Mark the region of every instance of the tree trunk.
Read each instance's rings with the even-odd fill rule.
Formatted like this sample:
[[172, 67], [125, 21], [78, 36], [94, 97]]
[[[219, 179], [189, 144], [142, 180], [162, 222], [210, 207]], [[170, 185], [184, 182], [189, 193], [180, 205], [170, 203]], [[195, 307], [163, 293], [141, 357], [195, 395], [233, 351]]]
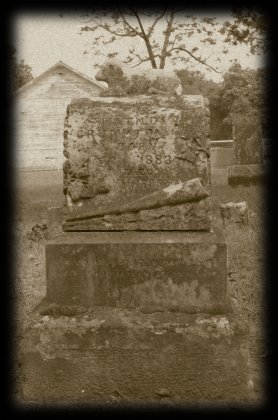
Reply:
[[163, 46], [161, 52], [160, 65], [159, 67], [160, 69], [164, 69], [167, 56], [167, 48], [169, 44], [169, 40], [171, 33], [174, 17], [174, 13], [175, 12], [171, 11], [170, 18], [168, 22], [167, 27], [165, 33], [164, 41]]
[[157, 68], [156, 62], [154, 56], [151, 45], [149, 41], [149, 38], [145, 32], [140, 18], [138, 14], [135, 10], [131, 9], [136, 17], [140, 27], [142, 33], [142, 37], [145, 43], [148, 53], [152, 66], [152, 68]]
[[155, 68], [156, 70], [157, 67], [153, 53], [152, 48], [147, 37], [145, 38], [144, 36], [144, 39], [148, 52], [152, 66], [152, 68]]

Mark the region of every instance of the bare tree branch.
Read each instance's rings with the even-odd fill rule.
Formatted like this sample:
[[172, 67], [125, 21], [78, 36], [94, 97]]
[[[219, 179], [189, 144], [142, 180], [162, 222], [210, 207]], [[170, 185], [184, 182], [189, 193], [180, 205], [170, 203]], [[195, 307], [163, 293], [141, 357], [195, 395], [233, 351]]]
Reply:
[[152, 48], [150, 44], [149, 37], [145, 32], [145, 31], [140, 18], [139, 15], [135, 9], [130, 9], [134, 14], [139, 24], [140, 28], [142, 32], [142, 38], [144, 39], [147, 49], [150, 59], [151, 63], [153, 68], [157, 68], [156, 62], [154, 57], [153, 56]]
[[165, 8], [162, 12], [155, 20], [151, 26], [148, 31], [148, 37], [150, 37], [156, 25], [160, 19], [164, 16], [167, 11], [167, 8]]
[[129, 27], [131, 31], [135, 33], [137, 36], [142, 37], [142, 34], [139, 32], [133, 27], [132, 27], [126, 19], [124, 15], [124, 14], [125, 13], [119, 12], [122, 18], [124, 23]]
[[138, 32], [134, 31], [136, 30], [124, 31], [125, 32], [115, 29], [117, 30], [112, 30], [111, 27], [116, 26], [118, 25], [110, 25], [103, 23], [101, 18], [98, 22], [96, 19], [92, 18], [92, 20], [96, 26], [95, 27], [85, 26], [85, 28], [83, 28], [83, 31], [94, 31], [98, 28], [102, 28], [103, 29], [107, 32], [118, 37], [132, 37], [137, 36]]
[[138, 67], [140, 65], [144, 62], [150, 61], [150, 58], [148, 57], [145, 59], [140, 59], [138, 63], [137, 61], [137, 63], [132, 65], [132, 66], [129, 67], [133, 68]]
[[165, 33], [163, 46], [161, 52], [160, 65], [160, 69], [162, 69], [164, 68], [167, 55], [167, 49], [169, 44], [169, 40], [171, 33], [173, 23], [175, 12], [171, 11], [170, 14], [169, 20], [167, 24], [167, 27]]
[[[166, 60], [188, 62], [192, 58], [199, 63], [204, 65], [217, 73], [222, 73], [207, 63], [208, 57], [203, 58], [196, 52], [202, 42], [212, 47], [217, 41], [218, 33], [223, 37], [222, 42], [235, 45], [241, 43], [249, 45], [252, 53], [263, 47], [263, 40], [259, 37], [265, 34], [264, 22], [249, 13], [236, 15], [234, 19], [222, 24], [211, 17], [198, 17], [190, 15], [186, 15], [182, 9], [184, 16], [177, 15], [178, 10], [170, 7], [159, 10], [154, 8], [145, 10], [134, 8], [119, 8], [113, 13], [100, 11], [90, 18], [89, 14], [85, 16], [86, 24], [81, 28], [82, 32], [95, 32], [94, 42], [92, 48], [96, 51], [98, 47], [115, 42], [122, 38], [126, 39], [139, 37], [143, 42], [139, 45], [135, 42], [126, 57], [129, 63], [135, 66], [150, 61], [152, 68], [165, 68]], [[196, 36], [197, 43], [190, 49], [184, 40]], [[145, 48], [144, 52], [139, 52], [142, 44]], [[215, 59], [221, 62], [221, 55]], [[163, 22], [163, 28], [157, 24]], [[216, 49], [210, 50], [216, 53]], [[224, 53], [228, 53], [228, 48]]]
[[[142, 58], [138, 55], [139, 62], [131, 66], [132, 68], [136, 67], [145, 62], [150, 61], [150, 57]], [[160, 54], [155, 54], [154, 57], [157, 58], [155, 57], [160, 57]]]
[[176, 48], [172, 48], [168, 51], [167, 52], [168, 54], [173, 51], [176, 50], [183, 51], [190, 55], [193, 58], [200, 63], [203, 64], [211, 69], [217, 73], [222, 73], [220, 72], [208, 64], [207, 65], [206, 61], [201, 59], [197, 57], [188, 50], [186, 48], [182, 47], [174, 47]]

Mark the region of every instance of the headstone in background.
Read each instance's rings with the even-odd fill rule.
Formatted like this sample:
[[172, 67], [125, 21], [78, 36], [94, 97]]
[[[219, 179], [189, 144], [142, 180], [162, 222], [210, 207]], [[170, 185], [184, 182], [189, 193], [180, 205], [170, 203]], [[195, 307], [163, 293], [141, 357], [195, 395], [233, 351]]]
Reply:
[[210, 143], [211, 167], [211, 185], [227, 185], [227, 170], [229, 166], [234, 164], [233, 140], [211, 140]]
[[211, 166], [211, 170], [220, 169], [226, 169], [230, 166], [234, 164], [233, 141], [234, 140], [219, 140], [215, 141], [210, 141]]
[[248, 164], [258, 164], [263, 163], [262, 129], [261, 125], [261, 121], [257, 115], [238, 115], [234, 117], [233, 126], [234, 153], [235, 157], [235, 165]]
[[266, 176], [266, 172], [265, 168], [263, 164], [249, 164], [247, 165], [233, 165], [228, 168], [228, 184], [232, 186], [236, 186], [241, 185], [249, 186], [253, 184], [257, 184], [264, 183]]
[[250, 114], [245, 115], [238, 115], [234, 117], [233, 126], [234, 153], [235, 157], [235, 165], [228, 167], [228, 184], [232, 186], [258, 184], [256, 183], [264, 182], [265, 178], [265, 172], [263, 146], [262, 124], [258, 115]]

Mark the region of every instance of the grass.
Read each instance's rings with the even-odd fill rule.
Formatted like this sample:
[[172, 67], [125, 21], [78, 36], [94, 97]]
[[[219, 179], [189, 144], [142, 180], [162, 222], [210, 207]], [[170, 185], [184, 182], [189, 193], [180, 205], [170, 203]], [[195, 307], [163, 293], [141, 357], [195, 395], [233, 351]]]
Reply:
[[[264, 294], [263, 279], [264, 239], [264, 216], [266, 211], [263, 207], [264, 199], [264, 189], [262, 186], [240, 187], [234, 188], [227, 186], [216, 186], [212, 191], [213, 225], [223, 230], [228, 246], [228, 269], [230, 281], [228, 283], [231, 295], [238, 301], [240, 311], [244, 314], [247, 320], [251, 322], [257, 317], [256, 321], [261, 322], [262, 318], [262, 299]], [[221, 203], [231, 202], [247, 201], [249, 208], [249, 225], [245, 226], [233, 223], [228, 223], [224, 229], [218, 208]]]
[[[250, 342], [251, 359], [254, 381], [254, 398], [260, 398], [262, 386], [259, 362], [263, 351], [259, 344], [263, 342], [263, 313], [264, 309], [263, 302], [264, 293], [263, 270], [264, 248], [264, 229], [263, 216], [265, 212], [263, 196], [265, 189], [261, 186], [231, 188], [230, 186], [217, 185], [212, 187], [212, 198], [213, 226], [222, 229], [228, 245], [228, 290], [238, 309], [240, 316], [248, 321], [251, 329]], [[17, 320], [19, 335], [23, 333], [29, 314], [45, 295], [46, 291], [45, 278], [45, 262], [44, 251], [46, 238], [42, 237], [32, 240], [28, 236], [35, 224], [47, 223], [47, 207], [61, 206], [63, 197], [61, 190], [61, 184], [41, 183], [34, 184], [26, 182], [17, 185], [16, 191], [17, 197], [17, 206], [16, 219], [14, 225], [16, 264], [15, 286], [17, 297]], [[250, 209], [250, 224], [246, 226], [230, 223], [223, 230], [223, 225], [218, 208], [220, 203], [231, 202], [247, 201]]]
[[[233, 188], [228, 186], [217, 186], [212, 188], [213, 226], [221, 228], [225, 236], [228, 247], [228, 292], [237, 307], [239, 316], [248, 321], [250, 331], [249, 342], [251, 376], [253, 380], [253, 400], [259, 403], [264, 397], [265, 381], [266, 379], [264, 373], [265, 333], [266, 327], [265, 318], [265, 281], [264, 270], [265, 248], [265, 216], [267, 209], [263, 207], [265, 202], [264, 198], [265, 190], [263, 186], [240, 187]], [[247, 201], [250, 213], [249, 225], [247, 226], [231, 223], [227, 223], [224, 230], [223, 225], [218, 208], [219, 204], [231, 202]]]

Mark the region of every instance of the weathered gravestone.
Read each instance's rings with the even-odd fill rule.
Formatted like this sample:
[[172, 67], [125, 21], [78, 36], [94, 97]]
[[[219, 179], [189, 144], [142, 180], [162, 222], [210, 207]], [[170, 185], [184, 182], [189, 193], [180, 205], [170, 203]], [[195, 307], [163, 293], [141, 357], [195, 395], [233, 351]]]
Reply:
[[211, 222], [209, 191], [209, 148], [207, 140], [208, 122], [203, 97], [199, 96], [153, 97], [145, 96], [119, 99], [77, 100], [69, 106], [65, 126], [64, 153], [67, 159], [64, 168], [64, 191], [66, 195], [69, 210], [64, 225], [65, 231], [121, 230], [209, 230]]
[[231, 166], [228, 171], [228, 182], [231, 186], [255, 184], [259, 182], [263, 182], [265, 178], [265, 169], [263, 165], [263, 154], [262, 125], [259, 116], [254, 114], [248, 114], [244, 115], [238, 115], [234, 118], [233, 125], [233, 138], [235, 165]]
[[[105, 402], [117, 390], [121, 403], [135, 402], [159, 402], [165, 394], [161, 389], [167, 389], [167, 396], [178, 403], [214, 400], [243, 401], [248, 393], [247, 380], [246, 326], [237, 320], [227, 301], [227, 247], [222, 234], [211, 231], [210, 182], [210, 168], [208, 130], [209, 117], [202, 96], [164, 95], [160, 84], [159, 95], [142, 95], [121, 97], [123, 91], [114, 84], [112, 92], [121, 96], [75, 100], [68, 106], [65, 124], [64, 152], [67, 159], [64, 168], [64, 187], [66, 212], [63, 224], [64, 233], [46, 245], [46, 265], [47, 297], [39, 309], [44, 318], [34, 320], [36, 327], [25, 344], [26, 366], [31, 362], [30, 354], [36, 343], [40, 358], [36, 365], [37, 370], [51, 372], [44, 383], [48, 398], [77, 399], [78, 389], [85, 389], [82, 400]], [[39, 395], [26, 368], [25, 394]], [[63, 391], [57, 385], [55, 360], [59, 360], [59, 368], [62, 372]]]
[[69, 105], [65, 122], [64, 153], [67, 159], [64, 166], [64, 190], [67, 210], [63, 227], [65, 234], [46, 247], [47, 265], [47, 294], [50, 301], [70, 305], [107, 305], [151, 310], [164, 308], [194, 312], [202, 310], [213, 312], [226, 308], [226, 246], [221, 234], [211, 232], [210, 181], [210, 169], [208, 127], [209, 120], [203, 97], [199, 96], [156, 96], [114, 97], [76, 100]]
[[256, 115], [250, 115], [238, 115], [234, 118], [233, 125], [233, 141], [235, 160], [235, 164], [239, 165], [258, 164], [263, 163], [262, 128], [260, 118]]
[[266, 178], [266, 167], [262, 164], [249, 164], [247, 165], [233, 165], [228, 168], [228, 179], [229, 185], [233, 187], [235, 186], [242, 185], [249, 186], [253, 184], [261, 184], [265, 182]]

